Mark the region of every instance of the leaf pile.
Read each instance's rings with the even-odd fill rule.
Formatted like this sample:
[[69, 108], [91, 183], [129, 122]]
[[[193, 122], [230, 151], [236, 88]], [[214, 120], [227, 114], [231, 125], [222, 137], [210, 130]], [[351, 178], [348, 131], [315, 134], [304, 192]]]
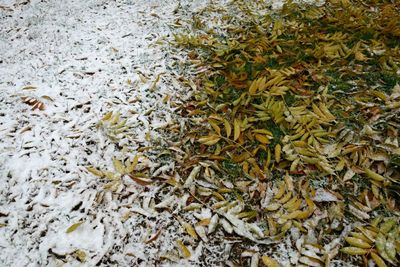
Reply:
[[[182, 187], [192, 195], [190, 206], [197, 208], [208, 207], [214, 214], [203, 226], [207, 226], [209, 235], [218, 223], [227, 234], [233, 234], [260, 244], [272, 243], [284, 238], [294, 229], [302, 234], [303, 244], [298, 246], [300, 256], [290, 263], [317, 266], [326, 264], [339, 253], [338, 248], [346, 243], [351, 245], [341, 249], [341, 258], [346, 259], [346, 255], [361, 255], [366, 263], [370, 258], [379, 266], [398, 265], [399, 235], [398, 227], [379, 227], [374, 217], [384, 218], [383, 225], [399, 223], [399, 189], [400, 70], [400, 4], [394, 1], [369, 1], [331, 0], [320, 6], [299, 4], [289, 1], [278, 11], [272, 12], [264, 1], [233, 1], [224, 7], [211, 4], [195, 15], [191, 22], [176, 21], [177, 33], [173, 44], [186, 52], [193, 69], [190, 86], [197, 89], [191, 101], [181, 106], [182, 115], [188, 118], [190, 126], [178, 145], [191, 155], [179, 160], [184, 168], [182, 176], [187, 177], [182, 184], [174, 183], [175, 187]], [[345, 225], [359, 225], [349, 238], [341, 235]], [[313, 253], [303, 253], [306, 246], [313, 246]], [[264, 255], [263, 261], [268, 262], [270, 258]], [[333, 246], [336, 237], [341, 241]], [[361, 258], [350, 258], [357, 262]]]

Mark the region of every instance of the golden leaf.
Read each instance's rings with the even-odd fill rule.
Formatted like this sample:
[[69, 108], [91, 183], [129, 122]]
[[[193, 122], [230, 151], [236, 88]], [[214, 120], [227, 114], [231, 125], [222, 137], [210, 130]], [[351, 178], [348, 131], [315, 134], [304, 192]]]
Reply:
[[71, 225], [71, 226], [67, 228], [66, 233], [70, 233], [76, 230], [80, 225], [84, 223], [85, 222], [77, 222], [79, 223], [75, 223]]
[[270, 142], [269, 137], [268, 139], [265, 135], [257, 134], [256, 133], [255, 137], [260, 143], [265, 144], [269, 144]]
[[264, 265], [266, 265], [268, 267], [280, 267], [281, 265], [275, 260], [270, 257], [266, 256], [262, 256], [261, 258]]
[[219, 142], [218, 141], [222, 138], [220, 136], [213, 134], [215, 135], [211, 135], [199, 138], [198, 141], [199, 142], [206, 145], [210, 146], [215, 144]]
[[373, 252], [371, 252], [371, 256], [375, 263], [376, 263], [378, 267], [387, 267], [387, 266], [383, 259], [377, 254]]
[[363, 255], [367, 254], [369, 250], [367, 249], [360, 248], [356, 247], [345, 247], [339, 250], [342, 252], [350, 255]]
[[99, 170], [93, 167], [87, 167], [86, 169], [91, 173], [95, 175], [95, 176], [102, 177], [104, 176], [103, 172], [102, 172]]
[[194, 228], [188, 223], [184, 222], [182, 226], [183, 226], [188, 234], [196, 240], [198, 239], [198, 237]]
[[234, 121], [234, 139], [232, 140], [236, 141], [239, 137], [241, 132], [240, 125], [240, 123], [241, 125], [240, 120], [236, 119]]
[[114, 167], [117, 172], [121, 174], [125, 174], [125, 168], [121, 161], [117, 159], [114, 159], [113, 162]]
[[177, 246], [179, 249], [181, 253], [181, 254], [184, 258], [188, 258], [191, 257], [191, 253], [190, 251], [184, 244], [181, 240], [177, 240], [176, 242]]
[[225, 119], [224, 120], [224, 125], [226, 133], [226, 137], [229, 138], [231, 134], [232, 130], [230, 123]]
[[281, 158], [281, 151], [282, 151], [280, 143], [279, 145], [278, 143], [275, 147], [275, 160], [278, 164], [280, 162]]
[[219, 126], [217, 125], [215, 121], [211, 120], [209, 120], [209, 123], [214, 130], [218, 135], [221, 135], [221, 131]]
[[125, 163], [126, 167], [126, 173], [132, 173], [135, 169], [138, 163], [139, 156], [137, 155], [135, 155], [134, 159], [131, 161], [130, 162], [128, 158], [126, 165]]
[[366, 249], [371, 248], [371, 244], [368, 244], [370, 243], [364, 241], [364, 240], [353, 237], [345, 237], [345, 240], [351, 245], [355, 247], [362, 248]]

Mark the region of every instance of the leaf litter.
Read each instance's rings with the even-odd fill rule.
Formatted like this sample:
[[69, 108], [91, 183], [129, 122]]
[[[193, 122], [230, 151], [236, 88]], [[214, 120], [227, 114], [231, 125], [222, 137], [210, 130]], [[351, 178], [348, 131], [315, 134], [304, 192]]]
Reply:
[[[109, 241], [98, 257], [89, 250], [76, 249], [65, 254], [52, 253], [66, 262], [72, 254], [78, 262], [148, 264], [256, 266], [261, 262], [267, 266], [312, 266], [375, 263], [379, 266], [396, 265], [399, 240], [398, 211], [399, 148], [398, 144], [399, 106], [399, 6], [389, 1], [331, 1], [317, 5], [288, 2], [278, 10], [271, 10], [271, 5], [262, 1], [232, 1], [221, 4], [211, 2], [199, 9], [192, 10], [179, 4], [173, 12], [177, 19], [169, 25], [174, 33], [173, 38], [156, 40], [155, 45], [170, 43], [165, 70], [138, 71], [138, 80], [127, 80], [128, 87], [142, 85], [165, 104], [172, 113], [163, 113], [164, 119], [159, 119], [158, 107], [145, 106], [144, 110], [137, 109], [142, 96], [137, 94], [124, 98], [116, 97], [107, 100], [109, 105], [124, 109], [107, 110], [95, 126], [116, 147], [107, 153], [111, 164], [100, 166], [93, 161], [84, 168], [103, 184], [104, 188], [93, 195], [92, 202], [99, 206], [109, 203], [109, 210], [118, 207], [118, 215], [101, 210], [92, 220], [102, 225], [98, 232], [120, 240], [121, 225], [134, 227], [142, 242], [128, 234], [126, 238], [132, 242], [121, 251], [122, 245]], [[158, 92], [166, 83], [178, 92]], [[111, 227], [105, 228], [98, 218], [104, 218]], [[75, 217], [75, 222], [87, 219]]]
[[[258, 258], [268, 266], [284, 265], [329, 266], [337, 261], [367, 265], [369, 261], [381, 266], [398, 265], [399, 223], [398, 193], [400, 174], [398, 165], [389, 163], [397, 160], [400, 154], [399, 142], [400, 34], [400, 6], [392, 1], [370, 1], [330, 0], [318, 5], [288, 1], [279, 10], [270, 10], [271, 5], [262, 1], [247, 2], [238, 0], [223, 4], [211, 3], [187, 21], [178, 19], [174, 25], [176, 32], [171, 44], [187, 56], [186, 65], [176, 63], [184, 73], [183, 82], [193, 94], [179, 106], [187, 126], [174, 146], [184, 152], [176, 158], [177, 173], [184, 179], [173, 184], [175, 190], [191, 194], [188, 204], [211, 212], [205, 223], [213, 222], [211, 234], [218, 224], [226, 239], [234, 238], [240, 244], [236, 253], [231, 252], [228, 263], [232, 265], [255, 264], [258, 260], [240, 258], [251, 245], [256, 245]], [[279, 250], [267, 251], [276, 243], [290, 241], [296, 252], [286, 261], [279, 258]], [[392, 230], [390, 239], [378, 226], [377, 217]], [[343, 229], [348, 227], [362, 231], [343, 234]]]

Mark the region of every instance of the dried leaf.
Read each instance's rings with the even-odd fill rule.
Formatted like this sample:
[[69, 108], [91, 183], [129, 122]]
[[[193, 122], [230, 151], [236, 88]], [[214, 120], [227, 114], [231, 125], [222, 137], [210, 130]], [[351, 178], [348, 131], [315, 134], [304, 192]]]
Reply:
[[187, 258], [191, 257], [191, 253], [190, 251], [184, 244], [181, 240], [177, 240], [176, 243], [177, 246], [182, 256], [182, 257]]
[[281, 265], [275, 260], [270, 257], [269, 257], [265, 255], [261, 257], [263, 264], [268, 267], [280, 267]]
[[234, 122], [234, 139], [232, 140], [236, 141], [239, 137], [241, 132], [240, 127], [240, 121], [237, 119], [235, 119]]
[[45, 107], [44, 103], [35, 98], [33, 98], [24, 96], [20, 98], [24, 101], [22, 102], [31, 106], [32, 106], [32, 110], [38, 109], [40, 110], [44, 110], [45, 108]]

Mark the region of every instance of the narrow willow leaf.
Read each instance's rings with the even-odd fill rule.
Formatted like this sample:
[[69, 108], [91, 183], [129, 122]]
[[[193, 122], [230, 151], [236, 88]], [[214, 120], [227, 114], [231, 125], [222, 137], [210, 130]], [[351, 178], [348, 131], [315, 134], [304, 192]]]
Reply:
[[91, 173], [95, 175], [95, 176], [102, 177], [104, 176], [103, 172], [93, 167], [87, 167], [86, 169]]
[[346, 254], [353, 255], [353, 256], [356, 255], [364, 255], [368, 253], [368, 250], [366, 249], [355, 247], [345, 247], [339, 250], [341, 251], [341, 252]]
[[199, 142], [206, 145], [210, 146], [215, 144], [218, 143], [221, 138], [220, 136], [216, 135], [211, 135], [203, 137], [202, 137], [198, 139], [198, 143]]
[[181, 254], [184, 258], [188, 258], [191, 257], [191, 253], [190, 251], [184, 244], [181, 240], [177, 240], [176, 242], [177, 246], [181, 253]]
[[371, 257], [377, 265], [379, 267], [387, 267], [387, 266], [383, 259], [377, 254], [373, 252], [371, 252]]
[[240, 124], [241, 124], [239, 120], [237, 119], [235, 119], [234, 122], [234, 139], [232, 140], [236, 141], [239, 137], [241, 132], [240, 128]]
[[287, 194], [282, 197], [283, 198], [278, 199], [278, 202], [282, 204], [286, 203], [292, 196], [292, 191], [289, 191]]
[[111, 119], [111, 118], [113, 114], [113, 112], [111, 111], [107, 113], [106, 113], [101, 120], [102, 121], [104, 122], [110, 119]]
[[280, 144], [277, 144], [275, 147], [275, 159], [277, 163], [279, 163], [281, 159], [281, 153], [282, 149]]
[[267, 266], [268, 267], [279, 267], [281, 266], [277, 261], [270, 257], [265, 255], [261, 257], [263, 264]]
[[286, 184], [283, 182], [281, 182], [278, 190], [274, 197], [275, 199], [279, 199], [284, 195], [286, 187]]
[[385, 222], [381, 224], [379, 231], [382, 233], [386, 233], [385, 234], [389, 232], [396, 224], [397, 223], [395, 219], [393, 218], [389, 218], [389, 219], [385, 221]]
[[76, 230], [80, 225], [84, 223], [85, 222], [77, 222], [79, 223], [75, 223], [71, 225], [71, 226], [67, 228], [66, 233], [70, 233]]
[[28, 85], [23, 87], [22, 86], [22, 90], [33, 90], [37, 88], [37, 87], [32, 85]]
[[268, 138], [264, 135], [259, 134], [255, 134], [255, 136], [256, 140], [265, 145], [265, 144], [269, 144], [270, 142], [269, 138]]
[[272, 203], [270, 204], [265, 207], [266, 212], [267, 211], [274, 211], [278, 210], [281, 206], [281, 204], [279, 203]]
[[138, 163], [139, 156], [137, 155], [136, 154], [132, 161], [128, 161], [128, 163], [126, 165], [126, 173], [132, 173], [135, 169]]
[[184, 222], [183, 225], [184, 228], [189, 235], [196, 240], [198, 239], [198, 237], [195, 230], [192, 226], [191, 224]]
[[163, 73], [159, 73], [159, 75], [158, 73], [154, 81], [151, 86], [150, 85], [149, 91], [152, 92], [155, 90], [156, 86], [159, 81], [161, 76]]
[[210, 120], [209, 119], [209, 123], [214, 130], [218, 135], [221, 135], [221, 131], [220, 128], [214, 121]]
[[113, 161], [114, 167], [117, 172], [121, 174], [125, 174], [125, 168], [121, 161], [117, 159], [114, 159]]
[[352, 237], [345, 237], [345, 240], [351, 245], [355, 247], [362, 248], [366, 249], [371, 248], [371, 244], [368, 244], [370, 243], [364, 241], [364, 240]]
[[227, 139], [228, 138], [229, 138], [231, 134], [232, 130], [230, 123], [225, 119], [224, 120], [224, 125]]
[[378, 174], [367, 168], [364, 169], [364, 170], [367, 176], [373, 180], [380, 182], [385, 180], [386, 179], [382, 176]]
[[253, 80], [249, 88], [249, 94], [252, 95], [256, 94], [256, 93], [258, 89], [258, 80]]

